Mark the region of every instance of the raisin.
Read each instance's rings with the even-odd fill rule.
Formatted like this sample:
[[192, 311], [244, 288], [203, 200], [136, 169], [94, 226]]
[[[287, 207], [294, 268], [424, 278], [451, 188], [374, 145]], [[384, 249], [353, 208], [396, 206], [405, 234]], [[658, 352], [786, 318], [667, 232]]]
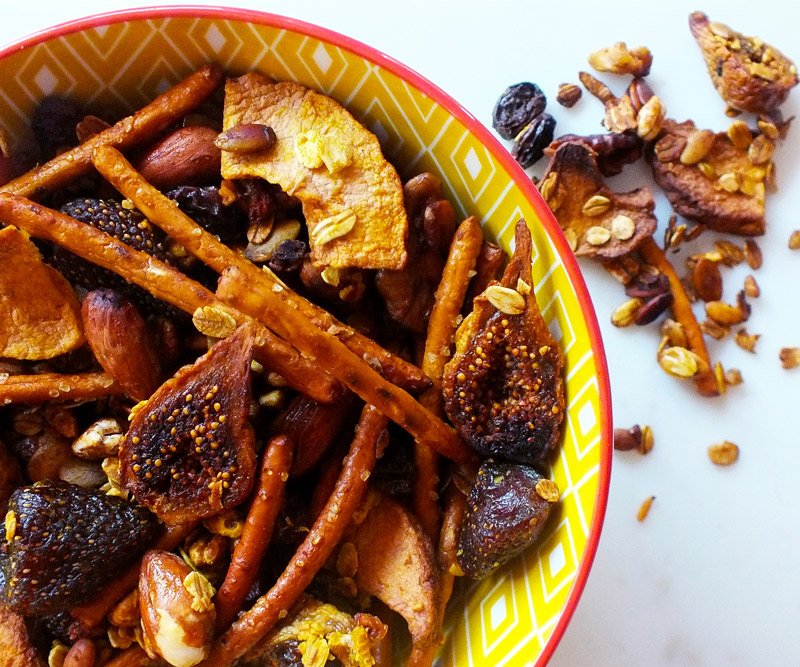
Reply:
[[488, 458], [480, 467], [468, 497], [464, 523], [459, 536], [457, 560], [466, 575], [475, 578], [482, 578], [520, 553], [538, 537], [550, 512], [551, 504], [537, 493], [537, 485], [544, 479], [534, 468], [520, 464], [499, 462]]
[[516, 136], [510, 153], [523, 168], [529, 168], [544, 155], [544, 149], [552, 142], [556, 121], [550, 114], [543, 112], [532, 121]]
[[247, 224], [246, 218], [237, 207], [224, 205], [217, 187], [213, 186], [200, 187], [184, 185], [171, 190], [166, 193], [169, 198], [175, 201], [180, 209], [204, 228], [211, 233], [218, 236], [222, 242], [229, 245], [244, 240]]
[[304, 259], [309, 251], [308, 244], [304, 241], [296, 239], [289, 239], [280, 243], [267, 263], [270, 269], [278, 273], [290, 272], [299, 270], [303, 264]]
[[528, 82], [523, 82], [510, 86], [505, 90], [496, 103], [493, 112], [493, 126], [503, 139], [513, 139], [530, 123], [545, 110], [546, 102], [546, 97], [540, 88], [535, 84]]

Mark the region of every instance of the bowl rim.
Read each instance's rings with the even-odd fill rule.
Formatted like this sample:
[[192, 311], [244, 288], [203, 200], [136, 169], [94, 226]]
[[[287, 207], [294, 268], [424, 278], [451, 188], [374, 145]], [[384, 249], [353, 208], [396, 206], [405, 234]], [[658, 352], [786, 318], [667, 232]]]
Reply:
[[597, 373], [601, 428], [598, 485], [595, 500], [595, 508], [586, 543], [572, 586], [559, 618], [535, 663], [535, 667], [546, 665], [560, 641], [571, 619], [583, 591], [595, 557], [606, 513], [610, 484], [612, 444], [612, 410], [609, 373], [598, 321], [587, 286], [576, 259], [556, 220], [531, 180], [506, 149], [482, 122], [444, 90], [411, 68], [382, 51], [341, 33], [306, 21], [264, 11], [218, 5], [163, 5], [138, 7], [93, 14], [66, 21], [32, 33], [0, 48], [0, 59], [50, 40], [88, 29], [113, 23], [168, 18], [212, 18], [252, 23], [297, 32], [335, 45], [363, 57], [411, 84], [444, 108], [474, 134], [500, 163], [532, 206], [556, 250], [574, 290], [586, 324]]

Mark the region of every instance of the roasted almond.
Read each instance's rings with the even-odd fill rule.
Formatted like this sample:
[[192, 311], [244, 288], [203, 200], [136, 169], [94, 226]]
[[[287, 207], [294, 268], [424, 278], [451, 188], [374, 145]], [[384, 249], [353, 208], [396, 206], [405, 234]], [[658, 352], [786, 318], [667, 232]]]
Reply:
[[81, 310], [87, 342], [101, 366], [123, 389], [133, 400], [140, 401], [149, 397], [160, 385], [161, 369], [152, 335], [142, 316], [133, 304], [120, 294], [108, 289], [101, 289], [88, 293], [83, 301]]
[[145, 650], [152, 659], [162, 658], [175, 667], [192, 667], [206, 658], [209, 652], [214, 630], [215, 610], [209, 599], [207, 586], [197, 586], [198, 577], [204, 577], [190, 568], [183, 559], [171, 553], [160, 551], [148, 551], [142, 562], [139, 584], [139, 600]]
[[135, 166], [142, 176], [156, 188], [163, 190], [186, 184], [191, 185], [202, 184], [219, 178], [221, 166], [221, 152], [215, 143], [218, 133], [208, 126], [197, 125], [178, 129], [151, 146], [148, 151], [135, 162]]

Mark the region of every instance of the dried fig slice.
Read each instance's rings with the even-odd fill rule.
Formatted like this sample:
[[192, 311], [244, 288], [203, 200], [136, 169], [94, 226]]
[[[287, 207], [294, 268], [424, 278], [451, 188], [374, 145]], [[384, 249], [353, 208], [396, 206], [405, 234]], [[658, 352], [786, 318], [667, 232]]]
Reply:
[[166, 523], [175, 524], [217, 514], [242, 502], [252, 489], [256, 461], [253, 430], [247, 419], [250, 402], [250, 370], [254, 335], [253, 326], [244, 325], [228, 338], [219, 342], [193, 365], [182, 368], [156, 391], [148, 401], [136, 409], [120, 453], [122, 479], [140, 504], [150, 509]]
[[[751, 150], [754, 143], [740, 141], [733, 132], [714, 133], [708, 130], [698, 130], [690, 119], [681, 123], [667, 118], [658, 139], [647, 149], [645, 155], [652, 169], [655, 180], [663, 189], [675, 212], [683, 217], [700, 223], [715, 231], [748, 236], [764, 234], [765, 225], [765, 179], [769, 166], [769, 159], [764, 163], [760, 151]], [[772, 145], [764, 135], [759, 135], [757, 144]]]
[[539, 464], [546, 461], [560, 438], [564, 407], [563, 360], [561, 352], [542, 317], [532, 291], [531, 259], [532, 243], [530, 232], [523, 219], [516, 225], [514, 254], [499, 284], [493, 283], [475, 299], [473, 312], [465, 319], [456, 334], [456, 352], [445, 368], [442, 384], [446, 413], [466, 442], [479, 453], [528, 464]]
[[735, 109], [756, 113], [768, 114], [784, 102], [791, 88], [798, 84], [797, 66], [779, 51], [756, 37], [749, 37], [735, 31], [725, 25], [710, 21], [704, 13], [698, 11], [692, 13], [689, 18], [690, 31], [700, 47], [714, 86], [727, 104]]
[[657, 221], [654, 212], [654, 201], [648, 189], [642, 188], [626, 193], [613, 193], [605, 184], [597, 165], [597, 153], [582, 142], [564, 142], [556, 149], [539, 186], [540, 191], [565, 233], [576, 255], [593, 256], [606, 260], [628, 255], [656, 230]]

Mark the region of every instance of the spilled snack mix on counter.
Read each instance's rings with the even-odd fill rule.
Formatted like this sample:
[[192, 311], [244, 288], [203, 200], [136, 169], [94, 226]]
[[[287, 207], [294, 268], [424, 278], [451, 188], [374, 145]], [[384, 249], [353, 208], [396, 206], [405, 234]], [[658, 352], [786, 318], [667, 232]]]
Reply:
[[[0, 343], [0, 496], [5, 508], [0, 554], [0, 645], [38, 665], [245, 665], [386, 667], [399, 645], [410, 645], [409, 665], [430, 666], [443, 640], [442, 619], [457, 578], [486, 576], [536, 541], [561, 493], [545, 473], [561, 439], [565, 409], [562, 353], [542, 318], [533, 291], [531, 234], [524, 220], [517, 223], [513, 258], [485, 239], [475, 217], [459, 222], [435, 174], [422, 173], [403, 185], [373, 136], [335, 100], [293, 82], [277, 82], [257, 73], [226, 79], [219, 66], [206, 65], [133, 115], [114, 124], [87, 114], [74, 101], [49, 99], [34, 114], [38, 166], [10, 174], [0, 188], [0, 304], [5, 322]], [[520, 151], [532, 159], [552, 139], [553, 120], [523, 130]], [[537, 106], [540, 92], [533, 88], [521, 102]]]
[[[743, 382], [741, 373], [712, 360], [704, 337], [720, 340], [732, 334], [737, 346], [755, 355], [759, 334], [750, 334], [744, 326], [751, 314], [751, 301], [761, 294], [755, 277], [748, 274], [734, 304], [723, 301], [723, 270], [745, 262], [754, 271], [762, 265], [762, 254], [755, 237], [766, 233], [765, 202], [768, 193], [776, 190], [773, 156], [780, 142], [787, 137], [792, 119], [784, 119], [779, 108], [798, 81], [797, 66], [773, 46], [708, 19], [701, 11], [689, 16], [689, 29], [699, 47], [714, 86], [727, 105], [726, 115], [753, 114], [749, 119], [726, 120], [727, 130], [699, 129], [693, 121], [669, 118], [666, 104], [645, 80], [654, 59], [646, 47], [629, 48], [623, 41], [590, 54], [587, 62], [597, 71], [630, 76], [628, 88], [618, 98], [606, 84], [586, 71], [577, 76], [588, 93], [603, 103], [606, 134], [557, 136], [540, 148], [549, 161], [535, 181], [576, 256], [594, 258], [624, 286], [627, 299], [610, 316], [614, 327], [656, 324], [662, 337], [656, 355], [660, 368], [675, 378], [692, 381], [700, 395], [714, 397]], [[534, 126], [545, 113], [546, 97], [534, 83], [521, 83], [504, 90], [493, 114], [494, 126], [502, 137], [514, 139], [513, 156], [523, 133], [508, 137], [503, 131], [508, 121], [497, 110], [513, 109], [514, 128]], [[643, 157], [673, 210], [661, 245], [653, 237], [657, 225], [652, 195], [646, 186], [626, 193], [613, 192], [604, 180]], [[652, 446], [652, 431], [637, 425], [629, 429], [615, 429], [614, 449], [646, 453]], [[709, 251], [688, 255], [684, 273], [671, 259], [684, 243], [695, 241], [706, 230], [745, 239], [718, 238]], [[708, 449], [712, 462], [728, 466], [738, 458], [738, 447], [727, 442]], [[568, 108], [580, 97], [569, 84], [559, 86], [557, 101]], [[784, 348], [779, 355], [785, 369], [798, 365], [797, 348]], [[800, 247], [800, 232], [793, 232], [788, 247]], [[525, 91], [536, 98], [537, 105], [521, 103]], [[697, 317], [695, 303], [703, 301], [705, 320]], [[647, 502], [638, 513], [641, 521], [650, 506]], [[532, 163], [519, 160], [524, 168]]]

